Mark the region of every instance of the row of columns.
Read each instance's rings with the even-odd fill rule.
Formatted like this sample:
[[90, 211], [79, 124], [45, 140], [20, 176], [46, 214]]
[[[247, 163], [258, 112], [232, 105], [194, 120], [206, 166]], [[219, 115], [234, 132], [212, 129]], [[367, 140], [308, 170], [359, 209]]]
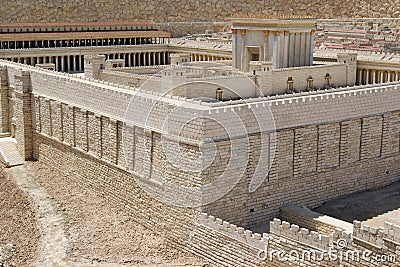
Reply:
[[314, 36], [314, 32], [304, 32], [294, 33], [287, 31], [274, 31], [273, 33], [275, 36], [274, 40], [273, 53], [273, 60], [275, 68], [284, 68], [304, 66], [309, 66], [313, 64], [313, 52]]
[[[73, 73], [76, 72], [84, 72], [84, 55], [65, 55], [63, 56], [46, 56], [32, 57], [10, 58], [6, 58], [6, 60], [29, 65], [34, 66], [37, 64], [42, 64], [51, 63], [55, 64], [55, 70], [57, 71]], [[119, 59], [125, 59], [125, 67], [143, 66], [162, 65], [166, 65], [170, 63], [169, 52], [142, 52], [140, 53], [118, 53], [106, 54], [106, 60]]]
[[124, 59], [125, 61], [125, 66], [127, 67], [144, 66], [161, 65], [165, 65], [170, 64], [169, 53], [170, 52], [141, 52], [139, 53], [120, 53], [106, 54], [106, 60], [120, 59]]
[[55, 70], [63, 72], [83, 72], [84, 66], [84, 55], [65, 55], [63, 56], [47, 56], [15, 58], [7, 58], [6, 60], [29, 65], [34, 66], [37, 64], [43, 64], [50, 63], [55, 64]]
[[99, 46], [128, 45], [134, 45], [157, 44], [169, 44], [170, 39], [166, 37], [153, 37], [149, 38], [120, 38], [82, 39], [60, 40], [46, 40], [24, 41], [0, 41], [0, 49], [21, 49], [44, 48], [69, 47], [76, 47]]
[[191, 54], [190, 56], [190, 60], [191, 62], [200, 61], [208, 61], [225, 60], [229, 60], [232, 58], [217, 56], [206, 55], [198, 54]]
[[285, 30], [263, 31], [264, 35], [262, 42], [255, 44], [254, 42], [250, 44], [247, 43], [247, 31], [243, 29], [239, 30], [233, 29], [233, 65], [234, 67], [243, 71], [248, 71], [250, 61], [272, 61], [274, 69], [292, 67], [309, 66], [313, 65], [314, 33], [316, 32], [313, 30], [301, 32], [294, 32]]
[[399, 81], [399, 71], [386, 70], [364, 69], [359, 68], [357, 71], [357, 84], [359, 85], [376, 84], [390, 82]]

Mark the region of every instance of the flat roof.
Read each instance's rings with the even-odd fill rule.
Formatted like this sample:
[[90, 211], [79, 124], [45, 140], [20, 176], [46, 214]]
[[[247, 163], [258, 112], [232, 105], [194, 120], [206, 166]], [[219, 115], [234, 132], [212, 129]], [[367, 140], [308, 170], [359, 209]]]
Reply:
[[281, 17], [275, 18], [268, 17], [252, 18], [233, 18], [232, 21], [233, 29], [260, 28], [272, 29], [275, 28], [316, 28], [316, 20], [310, 17], [295, 17], [287, 16], [280, 18]]
[[164, 31], [152, 30], [148, 30], [146, 31], [105, 31], [93, 32], [89, 31], [75, 32], [52, 32], [46, 33], [42, 32], [34, 33], [14, 33], [0, 34], [0, 41], [20, 41], [43, 40], [60, 40], [83, 39], [98, 39], [119, 38], [152, 37], [170, 37], [170, 33]]

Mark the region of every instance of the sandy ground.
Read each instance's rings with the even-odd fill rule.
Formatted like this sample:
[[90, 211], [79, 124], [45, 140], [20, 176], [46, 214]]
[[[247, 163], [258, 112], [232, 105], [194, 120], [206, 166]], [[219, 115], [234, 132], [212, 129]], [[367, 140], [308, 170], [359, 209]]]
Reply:
[[31, 205], [31, 201], [27, 195], [17, 187], [15, 183], [7, 178], [1, 172], [0, 177], [0, 248], [11, 243], [14, 247], [13, 255], [9, 264], [19, 267], [29, 266], [36, 258], [39, 247], [41, 236], [37, 226], [35, 215], [35, 207]]
[[377, 189], [354, 194], [327, 202], [323, 205], [314, 211], [331, 216], [351, 223], [355, 220], [361, 221], [365, 221], [377, 216], [400, 208], [400, 181], [387, 186]]
[[75, 263], [74, 266], [144, 266], [148, 265], [155, 266], [203, 266], [204, 264], [201, 260], [175, 250], [168, 247], [164, 238], [148, 230], [134, 222], [125, 211], [121, 210], [109, 203], [103, 198], [92, 191], [79, 186], [66, 177], [54, 170], [37, 162], [33, 163], [26, 163], [26, 169], [36, 177], [37, 181], [54, 199], [63, 215], [65, 223], [65, 230], [69, 245], [67, 253], [68, 260]]

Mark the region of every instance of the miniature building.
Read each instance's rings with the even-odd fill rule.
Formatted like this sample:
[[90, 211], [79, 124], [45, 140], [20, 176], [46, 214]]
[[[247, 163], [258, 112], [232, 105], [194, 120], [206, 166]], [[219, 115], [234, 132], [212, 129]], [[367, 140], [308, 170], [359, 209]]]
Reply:
[[[391, 253], [399, 257], [400, 227], [390, 222], [378, 229], [355, 222], [350, 224], [287, 206], [293, 204], [314, 208], [331, 199], [393, 183], [400, 175], [400, 107], [399, 62], [377, 60], [371, 55], [358, 59], [356, 53], [329, 51], [317, 58], [329, 58], [330, 62], [313, 62], [312, 47], [314, 19], [234, 19], [233, 65], [202, 62], [180, 64], [187, 60], [211, 60], [225, 57], [232, 51], [220, 49], [220, 44], [177, 42], [174, 47], [162, 43], [163, 55], [152, 46], [142, 46], [140, 52], [125, 51], [131, 45], [109, 45], [100, 52], [87, 49], [84, 62], [85, 77], [47, 71], [42, 69], [0, 59], [0, 134], [14, 137], [23, 160], [37, 160], [67, 174], [66, 179], [74, 180], [98, 192], [129, 213], [135, 221], [164, 235], [174, 246], [211, 261], [217, 266], [285, 266], [268, 259], [260, 262], [260, 252], [267, 247], [275, 251], [283, 249], [304, 251], [316, 248], [323, 251], [340, 246], [339, 241], [345, 241], [348, 249], [372, 249], [380, 253]], [[332, 262], [324, 258], [319, 262], [289, 262], [294, 266], [380, 266], [348, 259]], [[68, 50], [77, 47], [68, 47], [62, 58], [76, 66]], [[125, 50], [110, 53], [119, 57], [105, 57], [109, 49]], [[130, 86], [135, 79], [146, 82], [136, 87]], [[171, 57], [172, 65], [167, 66], [170, 51], [177, 54]], [[44, 48], [42, 59], [50, 56]], [[139, 66], [131, 67], [131, 62], [140, 62]], [[270, 232], [265, 228], [271, 219]], [[4, 49], [8, 54], [17, 49]], [[289, 218], [284, 221], [274, 218], [279, 217]]]
[[247, 72], [251, 61], [273, 61], [273, 69], [304, 66], [311, 66], [313, 63], [314, 34], [316, 27], [316, 20], [312, 19], [266, 19], [259, 18], [255, 19], [235, 19], [232, 21], [233, 25], [232, 29], [233, 33], [233, 67], [241, 70]]
[[176, 65], [184, 63], [190, 62], [190, 54], [175, 53], [171, 53], [170, 55], [170, 59], [171, 65]]

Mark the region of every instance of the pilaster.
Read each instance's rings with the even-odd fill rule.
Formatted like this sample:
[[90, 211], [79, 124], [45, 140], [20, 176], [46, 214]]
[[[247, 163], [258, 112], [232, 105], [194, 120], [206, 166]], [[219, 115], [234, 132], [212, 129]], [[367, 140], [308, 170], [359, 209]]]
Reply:
[[24, 160], [33, 160], [33, 139], [32, 120], [33, 116], [32, 109], [32, 104], [31, 102], [32, 94], [30, 77], [30, 73], [26, 71], [22, 71], [15, 75], [15, 88], [13, 98], [15, 99], [14, 106], [14, 114], [16, 125], [16, 137], [19, 149], [22, 155]]
[[9, 111], [10, 105], [8, 95], [9, 95], [8, 78], [7, 68], [1, 65], [0, 70], [0, 119], [1, 117], [0, 126], [0, 132], [3, 133], [9, 133], [10, 131], [10, 109]]

